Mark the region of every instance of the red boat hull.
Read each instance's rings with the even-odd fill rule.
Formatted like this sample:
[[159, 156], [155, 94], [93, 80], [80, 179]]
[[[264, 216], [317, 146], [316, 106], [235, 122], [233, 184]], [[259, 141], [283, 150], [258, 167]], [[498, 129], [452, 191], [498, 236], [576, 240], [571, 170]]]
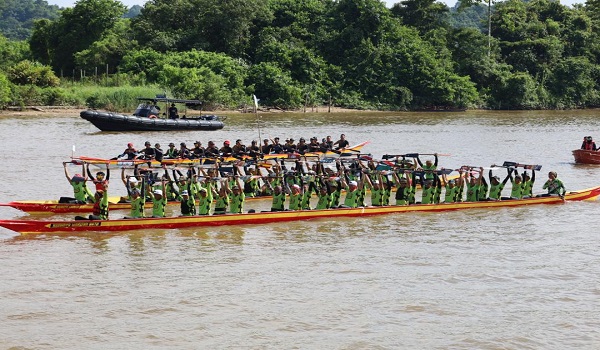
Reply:
[[575, 160], [576, 163], [581, 164], [600, 164], [600, 151], [595, 151], [583, 150], [579, 149], [577, 150], [573, 150], [572, 152], [574, 156]]

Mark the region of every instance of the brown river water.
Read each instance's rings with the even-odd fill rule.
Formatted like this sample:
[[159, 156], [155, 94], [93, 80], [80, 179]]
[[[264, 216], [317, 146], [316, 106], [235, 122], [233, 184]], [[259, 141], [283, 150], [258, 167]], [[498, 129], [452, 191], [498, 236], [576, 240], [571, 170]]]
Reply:
[[[252, 226], [123, 232], [119, 233], [24, 237], [0, 228], [0, 349], [521, 349], [600, 349], [600, 238], [598, 231], [600, 201], [558, 205], [429, 213], [393, 214], [379, 217], [306, 221]], [[542, 164], [534, 190], [539, 192], [549, 170], [556, 170], [569, 191], [600, 185], [600, 167], [574, 165], [571, 153], [587, 134], [600, 138], [598, 111], [507, 112], [470, 111], [462, 113], [269, 114], [261, 116], [261, 136], [292, 138], [346, 134], [351, 144], [372, 141], [363, 150], [378, 157], [385, 153], [441, 152], [452, 156], [440, 157], [440, 167], [456, 168], [464, 164], [488, 166], [505, 161]], [[75, 144], [77, 155], [111, 157], [120, 153], [130, 141], [140, 148], [146, 140], [163, 144], [213, 140], [258, 139], [255, 115], [231, 115], [224, 130], [212, 132], [146, 133], [102, 133], [79, 117], [0, 117], [1, 180], [0, 202], [27, 199], [53, 199], [72, 193], [62, 171], [62, 161], [68, 160]], [[0, 220], [28, 216], [10, 208], [0, 207]], [[121, 186], [115, 171], [111, 190]]]

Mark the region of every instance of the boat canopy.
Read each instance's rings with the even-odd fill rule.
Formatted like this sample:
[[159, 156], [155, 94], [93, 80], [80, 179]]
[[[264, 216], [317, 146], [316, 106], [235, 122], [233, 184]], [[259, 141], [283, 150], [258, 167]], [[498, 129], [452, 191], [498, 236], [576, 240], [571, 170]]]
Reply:
[[160, 103], [170, 104], [173, 103], [179, 104], [183, 104], [187, 107], [194, 108], [200, 108], [202, 105], [202, 101], [198, 100], [177, 99], [169, 98], [164, 96], [158, 95], [155, 97], [150, 98], [140, 97], [136, 98], [140, 101], [144, 101], [155, 104]]

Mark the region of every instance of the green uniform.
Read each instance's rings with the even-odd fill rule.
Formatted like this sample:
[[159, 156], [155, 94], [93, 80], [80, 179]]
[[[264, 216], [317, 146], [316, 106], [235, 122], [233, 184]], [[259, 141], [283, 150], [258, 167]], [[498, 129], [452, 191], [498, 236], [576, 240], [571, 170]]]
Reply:
[[332, 195], [329, 193], [321, 194], [321, 192], [319, 192], [318, 197], [318, 202], [316, 208], [318, 210], [327, 209], [331, 208], [331, 199]]
[[167, 199], [163, 196], [162, 195], [160, 199], [155, 198], [154, 196], [153, 205], [152, 216], [155, 217], [164, 217], [165, 215], [165, 208], [167, 204]]
[[500, 199], [501, 195], [501, 191], [502, 191], [504, 187], [504, 183], [500, 183], [496, 185], [490, 184], [489, 194], [489, 198], [492, 199]]
[[482, 183], [479, 188], [478, 191], [477, 197], [478, 201], [485, 201], [487, 198], [488, 189], [488, 185]]
[[286, 196], [284, 192], [280, 192], [279, 194], [273, 194], [272, 199], [272, 205], [271, 210], [274, 211], [283, 211], [284, 209], [285, 200]]
[[543, 185], [543, 189], [547, 189], [548, 190], [548, 194], [553, 195], [564, 195], [565, 191], [565, 189], [564, 185], [561, 180], [560, 180], [556, 178], [553, 180], [549, 180]]
[[531, 180], [526, 180], [528, 181], [523, 181], [522, 186], [522, 192], [523, 196], [527, 196], [532, 197], [533, 195], [532, 191], [533, 187], [533, 181]]
[[452, 187], [446, 184], [445, 189], [445, 198], [444, 202], [447, 203], [452, 203], [456, 202], [456, 199], [460, 190], [460, 188], [456, 186]]
[[238, 214], [243, 213], [243, 206], [245, 199], [245, 195], [244, 193], [240, 191], [239, 195], [231, 194], [230, 211], [232, 213]]
[[437, 191], [436, 187], [431, 186], [429, 187], [423, 187], [422, 192], [422, 199], [421, 203], [424, 204], [430, 204], [434, 203], [435, 195]]
[[213, 199], [213, 195], [211, 185], [210, 187], [210, 183], [207, 190], [206, 191], [206, 196], [203, 196], [201, 193], [198, 198], [199, 203], [198, 214], [201, 215], [209, 215], [210, 211], [210, 209]]
[[466, 201], [469, 202], [474, 202], [478, 200], [478, 195], [481, 188], [481, 185], [477, 183], [474, 186], [469, 183], [466, 184], [467, 190]]
[[301, 203], [303, 195], [300, 193], [296, 193], [298, 194], [291, 194], [289, 197], [289, 209], [292, 210], [297, 210], [301, 209]]
[[180, 204], [181, 212], [182, 216], [192, 216], [196, 214], [196, 210], [194, 197], [193, 196], [189, 196], [187, 200], [182, 199]]
[[80, 202], [88, 202], [92, 201], [93, 196], [89, 189], [87, 188], [86, 183], [85, 181], [70, 181], [71, 186], [73, 187], [74, 195], [75, 199]]
[[353, 191], [347, 191], [344, 203], [344, 206], [352, 208], [356, 208], [358, 206], [358, 202], [360, 194], [360, 191], [357, 189]]
[[518, 184], [516, 182], [512, 181], [512, 187], [511, 194], [511, 198], [520, 199], [524, 198], [523, 197], [524, 187], [524, 183], [522, 182]]
[[331, 194], [331, 207], [338, 207], [341, 199], [341, 187], [339, 186], [337, 186], [335, 192], [334, 190]]
[[225, 214], [228, 206], [230, 202], [230, 199], [228, 195], [223, 196], [219, 195], [216, 200], [214, 212], [216, 214]]
[[380, 188], [378, 189], [372, 189], [371, 192], [371, 205], [376, 206], [382, 206], [383, 204], [384, 189]]
[[365, 207], [364, 200], [366, 196], [366, 187], [364, 186], [361, 188], [356, 190], [360, 193], [359, 194], [357, 200], [357, 206], [361, 207]]
[[131, 203], [131, 207], [130, 216], [133, 218], [143, 218], [145, 217], [144, 210], [145, 200], [145, 196], [141, 195], [136, 198], [137, 199], [132, 199]]
[[437, 168], [437, 166], [436, 165], [428, 166], [425, 163], [424, 165], [423, 163], [422, 168], [425, 172], [425, 179], [431, 180], [434, 179], [434, 176], [438, 176], [434, 174], [434, 172]]
[[412, 187], [407, 186], [403, 187], [399, 186], [397, 189], [396, 196], [396, 205], [406, 205], [410, 203], [411, 203], [411, 198], [414, 199], [414, 192]]

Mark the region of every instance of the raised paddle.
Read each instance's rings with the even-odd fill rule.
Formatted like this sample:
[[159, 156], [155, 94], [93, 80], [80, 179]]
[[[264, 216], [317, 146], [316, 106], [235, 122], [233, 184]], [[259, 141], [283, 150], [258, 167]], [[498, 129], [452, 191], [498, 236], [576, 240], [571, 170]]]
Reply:
[[542, 166], [540, 165], [535, 165], [523, 164], [515, 162], [510, 161], [506, 161], [503, 163], [503, 167], [512, 167], [516, 168], [518, 167], [522, 167], [525, 169], [532, 169], [537, 171], [541, 170]]

